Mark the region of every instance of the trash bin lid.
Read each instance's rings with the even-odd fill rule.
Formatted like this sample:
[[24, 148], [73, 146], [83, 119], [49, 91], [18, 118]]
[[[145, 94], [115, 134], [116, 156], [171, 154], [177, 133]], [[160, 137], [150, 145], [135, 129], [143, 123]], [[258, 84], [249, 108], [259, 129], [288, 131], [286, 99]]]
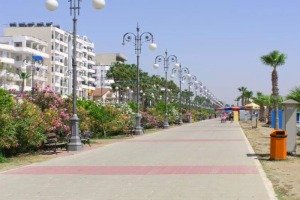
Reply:
[[269, 135], [272, 137], [279, 138], [286, 138], [287, 136], [286, 131], [282, 130], [276, 130], [272, 131], [273, 132]]

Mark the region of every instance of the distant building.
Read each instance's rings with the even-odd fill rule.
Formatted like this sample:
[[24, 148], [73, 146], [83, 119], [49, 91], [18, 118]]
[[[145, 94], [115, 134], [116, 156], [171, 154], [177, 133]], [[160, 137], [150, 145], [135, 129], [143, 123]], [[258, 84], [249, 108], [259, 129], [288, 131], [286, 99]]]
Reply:
[[107, 73], [110, 69], [113, 64], [117, 62], [124, 63], [127, 59], [124, 55], [117, 53], [105, 53], [103, 54], [96, 54], [95, 58], [96, 64], [94, 67], [95, 71], [94, 76], [96, 79], [97, 87], [110, 88], [111, 88], [111, 84], [114, 83], [114, 80], [110, 79], [108, 79], [106, 75]]
[[24, 91], [28, 91], [31, 90], [32, 83], [39, 88], [43, 88], [47, 86], [49, 73], [48, 68], [45, 64], [37, 64], [33, 65], [32, 56], [37, 55], [41, 56], [44, 59], [49, 59], [49, 54], [45, 52], [48, 45], [47, 42], [41, 40], [31, 36], [23, 36], [19, 35], [17, 36], [6, 36], [0, 37], [0, 60], [1, 64], [0, 69], [0, 87], [8, 90], [12, 90], [21, 91], [21, 81], [19, 74], [24, 73], [28, 74], [30, 77], [24, 79], [25, 83]]
[[[45, 52], [51, 56], [45, 59], [44, 63], [48, 66], [48, 84], [53, 88], [55, 92], [65, 96], [72, 94], [72, 58], [71, 60], [72, 52], [72, 34], [60, 28], [60, 25], [54, 25], [51, 23], [10, 23], [9, 27], [4, 29], [4, 36], [15, 36], [26, 35], [34, 37], [44, 41], [48, 44], [45, 49]], [[95, 89], [96, 81], [93, 75], [96, 71], [92, 68], [95, 64], [94, 57], [95, 59], [94, 44], [85, 36], [77, 36], [77, 51], [76, 56], [78, 84], [77, 91], [78, 97], [89, 98], [89, 94]]]
[[108, 88], [96, 88], [96, 89], [93, 93], [93, 100], [95, 101], [99, 101], [105, 103], [110, 103], [116, 100], [116, 95], [117, 94], [113, 93], [112, 89]]

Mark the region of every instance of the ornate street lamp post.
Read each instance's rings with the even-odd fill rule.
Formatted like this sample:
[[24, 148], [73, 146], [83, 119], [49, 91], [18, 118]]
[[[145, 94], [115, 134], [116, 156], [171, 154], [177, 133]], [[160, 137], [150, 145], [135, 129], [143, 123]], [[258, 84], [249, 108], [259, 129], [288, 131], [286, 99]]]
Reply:
[[135, 53], [137, 56], [137, 73], [136, 71], [137, 80], [136, 85], [137, 83], [136, 92], [137, 111], [136, 115], [135, 134], [139, 135], [143, 133], [143, 129], [141, 126], [141, 114], [139, 113], [140, 107], [139, 100], [140, 102], [140, 91], [139, 62], [141, 51], [142, 44], [145, 42], [151, 42], [149, 46], [149, 50], [154, 50], [158, 47], [157, 46], [154, 42], [154, 38], [152, 33], [148, 32], [140, 33], [140, 29], [139, 25], [137, 25], [136, 32], [136, 34], [129, 32], [125, 33], [123, 36], [123, 43], [122, 43], [124, 46], [126, 41], [127, 43], [131, 42], [134, 44], [135, 48]]
[[[183, 76], [183, 80], [186, 80], [187, 81], [189, 94], [191, 93], [191, 88], [192, 86], [197, 80], [196, 76], [190, 74], [186, 74], [188, 75]], [[193, 122], [192, 121], [191, 108], [191, 94], [189, 97], [189, 106], [188, 104], [189, 112], [189, 123]]]
[[[80, 13], [80, 6], [81, 0], [68, 0], [69, 3], [70, 1], [70, 15], [73, 16], [73, 39], [72, 66], [73, 71], [72, 76], [73, 74], [72, 91], [72, 97], [73, 105], [72, 109], [73, 115], [71, 119], [71, 136], [70, 141], [68, 145], [68, 150], [73, 151], [77, 151], [82, 150], [82, 145], [79, 133], [79, 119], [77, 115], [77, 68], [76, 57], [76, 53], [77, 25], [77, 17]], [[57, 9], [58, 8], [58, 4], [57, 0], [46, 0], [46, 8], [51, 11], [53, 11]], [[100, 9], [104, 8], [105, 4], [105, 0], [93, 0], [93, 5], [95, 9]]]
[[177, 63], [177, 57], [174, 55], [168, 55], [167, 49], [164, 55], [159, 55], [155, 58], [155, 62], [154, 67], [156, 70], [159, 66], [158, 62], [159, 63], [163, 63], [163, 65], [165, 73], [165, 81], [164, 96], [165, 106], [164, 117], [164, 121], [163, 128], [166, 129], [169, 127], [168, 117], [167, 102], [167, 90], [168, 72], [169, 66], [171, 62], [175, 63], [175, 64], [178, 68], [180, 64]]
[[172, 69], [172, 73], [171, 78], [175, 78], [174, 77], [176, 73], [178, 75], [180, 91], [179, 94], [179, 124], [181, 125], [183, 124], [182, 117], [182, 89], [183, 77], [185, 74], [189, 74], [189, 69], [185, 67], [183, 69], [180, 63], [179, 65], [174, 65], [176, 66]]

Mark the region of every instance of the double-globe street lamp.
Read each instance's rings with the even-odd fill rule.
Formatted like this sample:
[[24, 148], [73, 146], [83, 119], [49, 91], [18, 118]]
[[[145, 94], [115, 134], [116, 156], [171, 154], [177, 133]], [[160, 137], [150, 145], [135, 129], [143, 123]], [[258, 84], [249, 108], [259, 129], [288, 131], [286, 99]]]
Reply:
[[192, 86], [197, 80], [196, 76], [189, 74], [187, 74], [184, 76], [183, 77], [184, 82], [186, 80], [188, 85], [189, 99], [189, 108], [188, 106], [189, 110], [188, 108], [189, 112], [189, 116], [188, 114], [189, 118], [189, 123], [193, 122], [192, 121], [191, 108], [191, 97], [190, 92], [191, 94], [191, 88]]
[[165, 81], [164, 96], [165, 106], [164, 117], [164, 121], [163, 128], [166, 129], [169, 127], [168, 117], [167, 102], [167, 91], [168, 85], [167, 87], [168, 77], [168, 72], [170, 63], [174, 63], [174, 67], [175, 65], [177, 68], [181, 65], [178, 63], [177, 62], [177, 56], [173, 55], [168, 55], [168, 51], [166, 50], [164, 55], [158, 55], [155, 59], [155, 63], [153, 67], [156, 69], [159, 67], [159, 63], [162, 63], [164, 68], [165, 76]]
[[183, 124], [182, 117], [182, 90], [183, 76], [184, 78], [185, 74], [189, 74], [189, 69], [186, 67], [182, 67], [182, 66], [180, 63], [179, 65], [175, 65], [175, 66], [172, 70], [171, 78], [174, 78], [175, 76], [175, 74], [177, 74], [179, 81], [179, 90], [180, 88], [179, 97], [179, 124], [181, 125]]
[[[77, 37], [77, 17], [80, 13], [80, 4], [82, 0], [68, 0], [69, 3], [70, 1], [70, 15], [73, 16], [73, 30], [72, 34], [73, 39], [72, 66], [73, 74], [72, 72], [73, 78], [72, 87], [72, 97], [73, 105], [72, 109], [73, 115], [71, 119], [71, 136], [70, 141], [68, 145], [68, 150], [73, 151], [78, 151], [82, 150], [82, 145], [80, 137], [79, 128], [79, 119], [77, 115], [77, 73], [76, 52], [77, 52], [76, 48], [77, 42], [76, 43]], [[55, 11], [58, 7], [58, 1], [56, 0], [46, 0], [46, 8], [51, 11]], [[95, 9], [100, 9], [104, 8], [105, 4], [105, 0], [92, 0], [93, 5]]]
[[[197, 109], [199, 105], [198, 106], [199, 101], [198, 103], [198, 96], [199, 98], [198, 93], [198, 89], [200, 92], [201, 86], [202, 88], [202, 83], [199, 81], [195, 81], [194, 84], [194, 90], [195, 88], [194, 97], [194, 105]], [[201, 96], [201, 91], [200, 94]]]
[[128, 32], [123, 35], [123, 43], [121, 44], [125, 45], [125, 42], [129, 43], [133, 43], [135, 47], [135, 53], [137, 56], [137, 69], [136, 74], [137, 78], [136, 85], [136, 93], [137, 111], [136, 115], [135, 134], [139, 135], [143, 133], [143, 129], [141, 125], [141, 114], [139, 113], [140, 107], [139, 103], [140, 99], [140, 79], [139, 66], [139, 62], [141, 51], [142, 44], [146, 42], [151, 42], [149, 46], [149, 50], [154, 50], [158, 47], [157, 46], [154, 42], [154, 38], [152, 33], [148, 32], [146, 32], [140, 33], [140, 29], [139, 25], [137, 25], [136, 32], [136, 34], [132, 33], [133, 32]]

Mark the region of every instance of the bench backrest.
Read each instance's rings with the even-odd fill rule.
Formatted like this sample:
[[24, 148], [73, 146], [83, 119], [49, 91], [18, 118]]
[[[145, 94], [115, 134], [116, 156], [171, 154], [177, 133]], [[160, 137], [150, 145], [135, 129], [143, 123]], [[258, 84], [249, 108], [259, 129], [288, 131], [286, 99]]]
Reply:
[[58, 140], [57, 135], [54, 133], [47, 133], [46, 135], [47, 139], [47, 143], [56, 143]]

